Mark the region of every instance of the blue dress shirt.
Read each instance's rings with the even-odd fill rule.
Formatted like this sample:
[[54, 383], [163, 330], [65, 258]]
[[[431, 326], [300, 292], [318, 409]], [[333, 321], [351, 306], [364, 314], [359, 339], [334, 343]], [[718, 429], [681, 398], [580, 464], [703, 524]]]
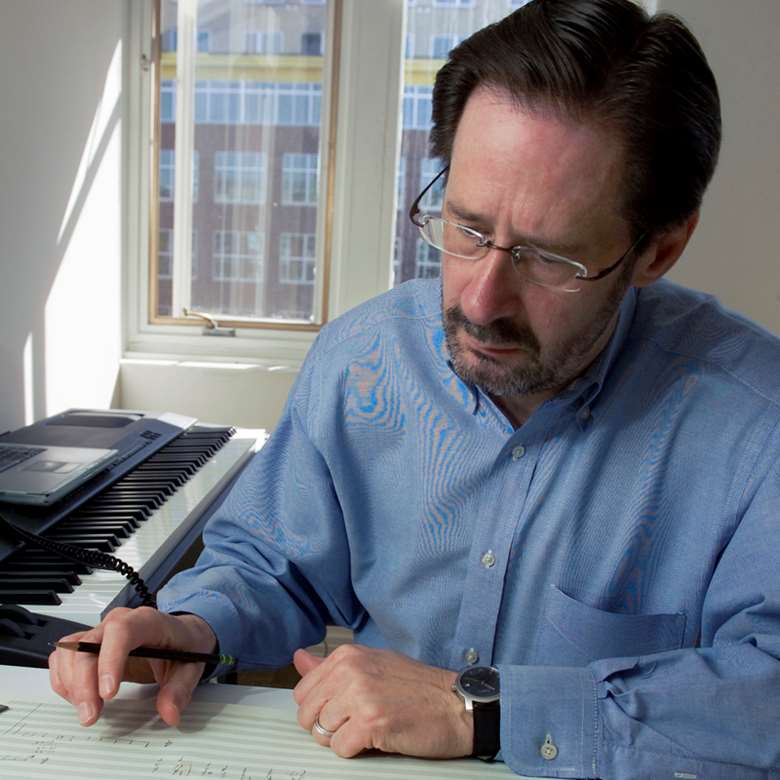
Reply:
[[780, 778], [780, 340], [706, 296], [663, 281], [626, 295], [612, 341], [588, 371], [516, 429], [486, 394], [462, 381], [451, 369], [441, 323], [440, 283], [416, 280], [370, 301], [323, 328], [297, 379], [278, 427], [204, 531], [205, 549], [196, 567], [177, 576], [159, 596], [162, 609], [200, 614], [216, 631], [221, 650], [256, 665], [287, 665], [294, 649], [322, 641], [327, 623], [351, 627], [358, 643], [399, 651], [432, 665], [454, 669], [473, 663], [497, 665], [501, 673], [501, 756], [514, 771], [525, 775], [622, 780], [743, 780]]

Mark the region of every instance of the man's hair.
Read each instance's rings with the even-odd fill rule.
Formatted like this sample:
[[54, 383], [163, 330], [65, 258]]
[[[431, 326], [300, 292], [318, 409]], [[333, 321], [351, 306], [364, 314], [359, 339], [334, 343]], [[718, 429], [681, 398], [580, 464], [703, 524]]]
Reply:
[[714, 76], [696, 39], [680, 19], [666, 12], [651, 17], [632, 0], [536, 0], [467, 38], [450, 53], [448, 61], [437, 74], [433, 94], [432, 153], [449, 165], [457, 126], [468, 98], [478, 86], [507, 95], [521, 109], [594, 124], [607, 130], [624, 149], [624, 215], [636, 237], [642, 232], [652, 234], [681, 223], [698, 208], [717, 162], [721, 134], [720, 103]]

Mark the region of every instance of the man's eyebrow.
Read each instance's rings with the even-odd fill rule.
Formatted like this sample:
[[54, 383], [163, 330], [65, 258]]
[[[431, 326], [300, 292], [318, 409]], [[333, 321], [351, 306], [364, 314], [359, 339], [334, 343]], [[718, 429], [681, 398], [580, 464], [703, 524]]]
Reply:
[[[513, 242], [514, 246], [528, 243], [537, 248], [556, 254], [565, 255], [576, 255], [582, 253], [583, 247], [582, 243], [569, 243], [562, 241], [549, 241], [540, 237], [518, 234]], [[454, 217], [467, 223], [479, 225], [486, 225], [488, 221], [485, 216], [469, 210], [458, 204], [448, 200], [446, 204], [447, 209]]]

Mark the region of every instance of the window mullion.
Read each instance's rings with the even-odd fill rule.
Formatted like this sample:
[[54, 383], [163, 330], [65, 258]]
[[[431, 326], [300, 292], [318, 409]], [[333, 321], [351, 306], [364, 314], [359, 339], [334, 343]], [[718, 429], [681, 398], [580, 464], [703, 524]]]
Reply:
[[174, 240], [172, 270], [172, 313], [174, 317], [182, 316], [183, 308], [190, 308], [191, 276], [193, 195], [193, 167], [190, 161], [194, 159], [194, 119], [195, 69], [197, 48], [196, 43], [198, 0], [179, 0], [177, 20], [178, 34], [176, 64], [175, 184], [174, 191]]

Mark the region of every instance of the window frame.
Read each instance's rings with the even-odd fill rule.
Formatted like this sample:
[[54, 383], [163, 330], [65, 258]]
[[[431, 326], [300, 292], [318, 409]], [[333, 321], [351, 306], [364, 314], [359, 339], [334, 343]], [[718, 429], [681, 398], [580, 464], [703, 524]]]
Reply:
[[[325, 323], [372, 296], [388, 290], [392, 283], [392, 256], [397, 212], [395, 171], [400, 147], [400, 124], [402, 104], [404, 4], [394, 0], [331, 0], [324, 61], [327, 74], [334, 72], [329, 53], [340, 51], [336, 87], [320, 108], [335, 117], [320, 151], [331, 159], [322, 162], [320, 187], [329, 189], [328, 209], [320, 209], [321, 236], [329, 229], [330, 264], [319, 266], [326, 295]], [[151, 44], [154, 15], [151, 1], [132, 0], [129, 14], [128, 59], [130, 63], [126, 97], [128, 132], [124, 134], [126, 170], [126, 210], [125, 278], [126, 282], [125, 357], [207, 357], [222, 360], [245, 360], [299, 365], [321, 326], [279, 323], [271, 327], [250, 327], [236, 320], [236, 338], [214, 340], [203, 335], [202, 323], [183, 320], [156, 322], [150, 317], [150, 267], [157, 238], [150, 234], [150, 187], [157, 187], [156, 160], [148, 161], [147, 149], [151, 139], [151, 90], [155, 59]], [[387, 90], [376, 90], [376, 83], [387, 84]]]

